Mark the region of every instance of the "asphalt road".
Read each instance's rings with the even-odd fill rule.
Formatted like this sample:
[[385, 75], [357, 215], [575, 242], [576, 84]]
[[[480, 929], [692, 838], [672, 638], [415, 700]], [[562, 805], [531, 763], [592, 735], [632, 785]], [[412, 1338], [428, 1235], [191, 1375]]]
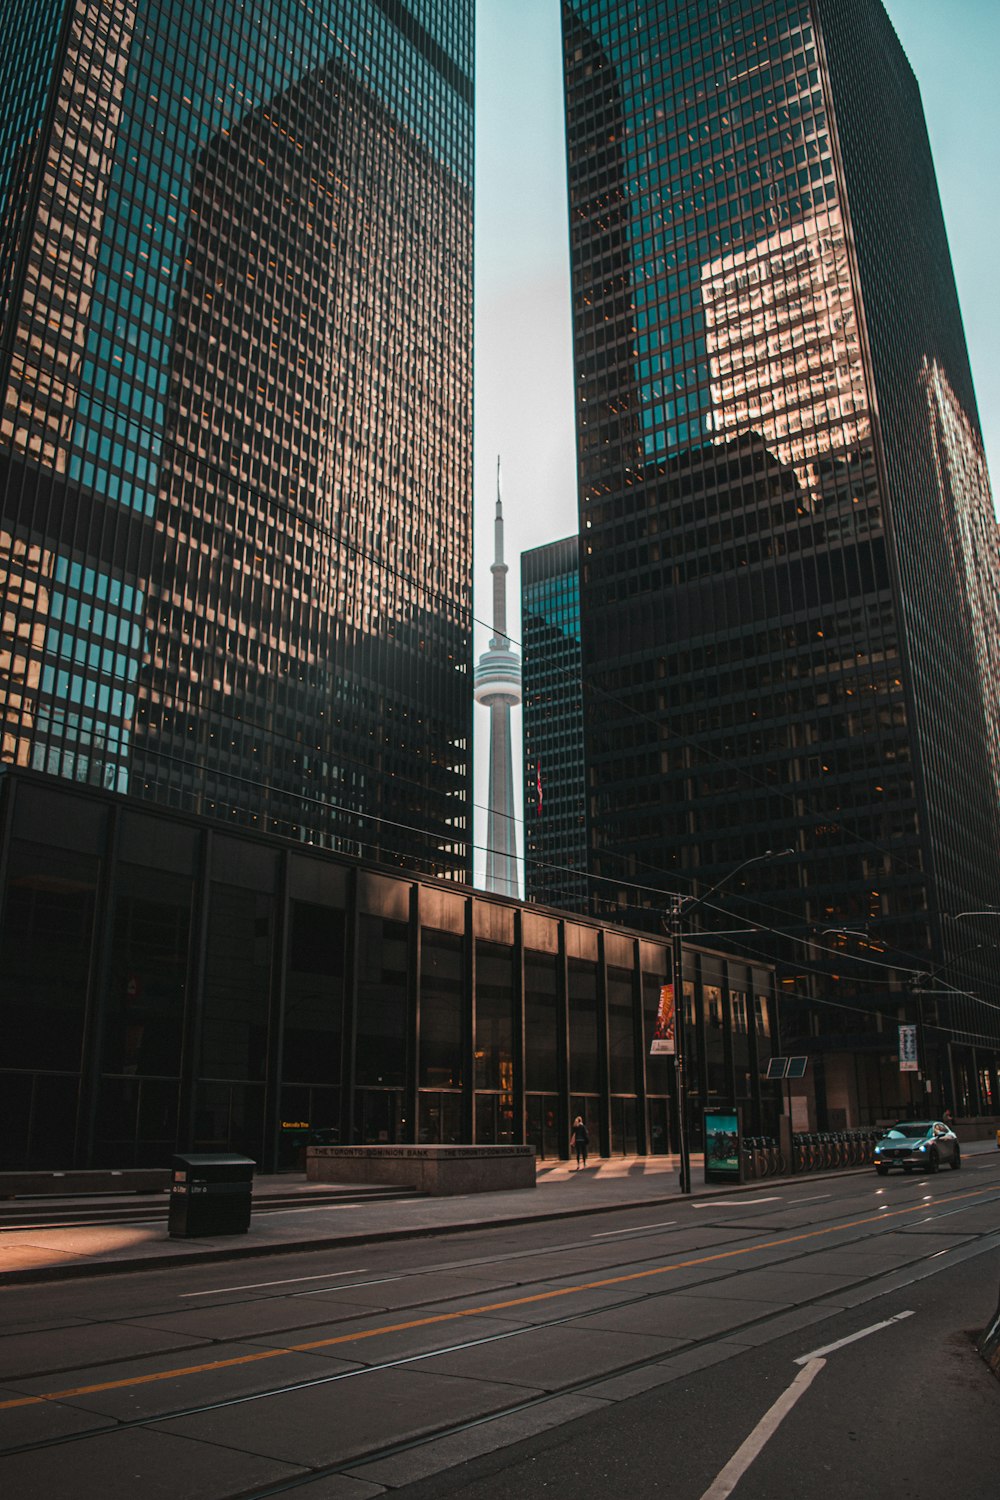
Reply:
[[763, 1186], [757, 1192], [460, 1236], [0, 1289], [0, 1493], [25, 1500], [79, 1497], [208, 1500], [287, 1494], [309, 1500], [361, 1500], [389, 1491], [413, 1500], [449, 1495], [479, 1500], [558, 1493], [575, 1500], [626, 1494], [692, 1500], [878, 1496], [893, 1500], [993, 1500], [1000, 1490], [1000, 1387], [969, 1341], [995, 1311], [1000, 1283], [1000, 1158], [980, 1154], [958, 1173], [879, 1179], [873, 1173]]

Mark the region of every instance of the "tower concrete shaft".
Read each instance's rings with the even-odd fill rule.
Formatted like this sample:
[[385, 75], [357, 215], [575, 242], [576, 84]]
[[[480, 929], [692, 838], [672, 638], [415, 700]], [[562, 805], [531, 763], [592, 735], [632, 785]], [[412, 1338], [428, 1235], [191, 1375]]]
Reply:
[[506, 567], [503, 546], [503, 520], [498, 459], [496, 509], [494, 526], [495, 548], [491, 571], [493, 582], [493, 632], [488, 650], [480, 657], [475, 674], [475, 700], [490, 709], [490, 757], [487, 834], [486, 890], [514, 897], [519, 896], [510, 710], [521, 702], [521, 674], [520, 659], [511, 647], [506, 624]]

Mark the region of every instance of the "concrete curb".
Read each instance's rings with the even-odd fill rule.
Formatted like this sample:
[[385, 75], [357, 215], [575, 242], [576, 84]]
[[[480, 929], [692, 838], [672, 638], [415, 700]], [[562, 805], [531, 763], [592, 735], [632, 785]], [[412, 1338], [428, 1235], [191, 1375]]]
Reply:
[[352, 1234], [322, 1235], [299, 1241], [256, 1243], [244, 1241], [216, 1249], [80, 1261], [66, 1264], [0, 1271], [0, 1287], [161, 1270], [181, 1266], [306, 1253], [370, 1244], [449, 1236], [477, 1230], [513, 1228], [529, 1224], [648, 1209], [702, 1197], [736, 1196], [793, 1183], [870, 1174], [870, 1166], [771, 1177], [750, 1183], [727, 1185], [706, 1185], [687, 1195], [674, 1191], [624, 1202], [581, 1205], [528, 1214], [512, 1214], [494, 1219], [479, 1217], [458, 1222], [386, 1229], [362, 1230]]

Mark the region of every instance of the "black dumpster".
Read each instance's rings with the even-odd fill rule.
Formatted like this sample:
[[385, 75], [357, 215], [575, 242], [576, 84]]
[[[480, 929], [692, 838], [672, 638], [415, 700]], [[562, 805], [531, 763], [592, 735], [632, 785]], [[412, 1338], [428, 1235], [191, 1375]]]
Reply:
[[173, 1179], [169, 1204], [168, 1231], [171, 1237], [207, 1236], [245, 1233], [250, 1226], [253, 1175], [256, 1164], [252, 1159], [240, 1155], [220, 1153], [176, 1155], [173, 1159]]

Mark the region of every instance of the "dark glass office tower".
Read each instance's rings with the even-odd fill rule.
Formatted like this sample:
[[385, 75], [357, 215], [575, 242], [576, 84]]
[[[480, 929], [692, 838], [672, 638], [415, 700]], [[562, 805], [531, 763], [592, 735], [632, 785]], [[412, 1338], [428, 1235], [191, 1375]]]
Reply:
[[525, 847], [525, 892], [527, 900], [578, 912], [589, 911], [580, 629], [579, 540], [575, 536], [521, 553], [522, 728], [523, 742]]
[[[917, 84], [879, 0], [563, 0], [583, 574], [582, 609], [590, 834], [594, 872], [621, 881], [619, 905], [663, 904], [637, 886], [706, 892], [743, 862], [789, 846], [795, 856], [752, 864], [698, 914], [702, 928], [757, 927], [741, 941], [784, 961], [783, 1043], [809, 1054], [817, 1122], [879, 1118], [895, 1109], [995, 1110], [998, 1021], [995, 963], [984, 960], [998, 923], [961, 916], [999, 903], [997, 534], [958, 302]], [[920, 1025], [921, 1076], [899, 1075], [896, 1023]]]
[[4, 600], [0, 654], [0, 717], [3, 760], [321, 845], [463, 878], [470, 872], [466, 838], [470, 727], [473, 0], [255, 0], [14, 1], [0, 68], [0, 584]]

